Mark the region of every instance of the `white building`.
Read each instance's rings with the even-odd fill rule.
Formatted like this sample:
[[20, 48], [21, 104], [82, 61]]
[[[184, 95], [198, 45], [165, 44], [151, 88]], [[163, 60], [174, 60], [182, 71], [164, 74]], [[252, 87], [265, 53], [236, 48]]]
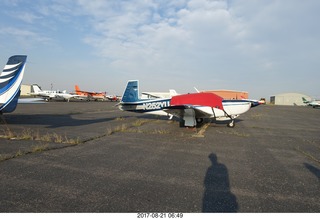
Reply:
[[26, 85], [22, 84], [20, 89], [21, 91], [20, 95], [23, 96], [30, 96], [31, 90], [31, 85]]
[[271, 104], [280, 105], [294, 105], [301, 106], [305, 105], [303, 102], [302, 97], [303, 97], [308, 100], [311, 100], [311, 97], [307, 95], [298, 93], [281, 93], [283, 94], [278, 94], [270, 97], [270, 102]]

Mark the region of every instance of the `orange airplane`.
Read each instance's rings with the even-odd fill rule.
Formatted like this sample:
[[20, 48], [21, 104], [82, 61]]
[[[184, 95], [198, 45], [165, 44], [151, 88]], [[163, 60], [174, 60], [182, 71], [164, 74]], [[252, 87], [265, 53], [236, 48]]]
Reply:
[[88, 100], [92, 99], [96, 101], [99, 100], [106, 100], [106, 92], [96, 92], [84, 91], [80, 90], [79, 86], [77, 85], [75, 85], [75, 93], [78, 95], [88, 98]]

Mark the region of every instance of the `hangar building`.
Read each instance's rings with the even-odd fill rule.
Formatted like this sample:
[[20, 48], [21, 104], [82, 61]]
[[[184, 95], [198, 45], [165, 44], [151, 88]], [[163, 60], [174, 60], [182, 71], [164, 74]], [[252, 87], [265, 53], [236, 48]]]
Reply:
[[31, 90], [31, 85], [28, 85], [22, 84], [20, 90], [21, 90], [21, 94], [19, 95], [24, 96], [30, 96]]
[[301, 106], [305, 105], [303, 102], [302, 97], [303, 97], [308, 100], [309, 100], [312, 98], [307, 95], [302, 94], [298, 93], [281, 93], [283, 94], [278, 94], [270, 97], [270, 102], [271, 104], [280, 105], [294, 105]]
[[221, 98], [229, 100], [236, 99], [234, 100], [243, 99], [248, 99], [248, 92], [242, 91], [226, 90], [208, 90], [206, 91], [200, 91], [202, 92], [213, 93], [217, 95], [223, 97]]

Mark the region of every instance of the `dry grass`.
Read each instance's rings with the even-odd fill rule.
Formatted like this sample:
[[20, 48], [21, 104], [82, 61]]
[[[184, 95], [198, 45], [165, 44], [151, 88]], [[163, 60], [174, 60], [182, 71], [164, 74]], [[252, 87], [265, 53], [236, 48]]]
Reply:
[[44, 134], [41, 135], [38, 130], [36, 131], [29, 129], [24, 129], [20, 132], [22, 133], [16, 133], [12, 131], [8, 128], [6, 128], [3, 132], [4, 134], [0, 136], [2, 138], [4, 138], [14, 140], [12, 139], [19, 140], [32, 140], [48, 142], [61, 143], [75, 144], [80, 142], [79, 138], [75, 139], [70, 139], [65, 136], [60, 135], [56, 133], [51, 133], [53, 134], [48, 133]]
[[117, 121], [124, 121], [126, 119], [123, 117], [118, 117], [114, 120]]
[[32, 147], [32, 153], [41, 152], [42, 152], [48, 149], [48, 144], [43, 144], [45, 145], [40, 145]]
[[11, 139], [16, 137], [16, 134], [7, 127], [7, 128], [3, 130], [3, 135], [0, 136], [3, 138]]
[[135, 127], [139, 127], [148, 122], [148, 120], [144, 119], [139, 119], [135, 121], [131, 124]]
[[107, 135], [111, 135], [117, 132], [124, 132], [128, 130], [129, 126], [126, 124], [123, 124], [119, 125], [115, 127], [112, 129], [113, 128], [108, 128], [106, 133]]

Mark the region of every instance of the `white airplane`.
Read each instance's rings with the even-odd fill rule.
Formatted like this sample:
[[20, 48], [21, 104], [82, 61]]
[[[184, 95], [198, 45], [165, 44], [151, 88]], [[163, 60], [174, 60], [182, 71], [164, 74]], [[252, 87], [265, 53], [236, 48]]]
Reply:
[[27, 56], [25, 55], [14, 55], [16, 56], [11, 56], [8, 60], [8, 61], [0, 75], [0, 114], [13, 112], [16, 108], [20, 94], [20, 90], [22, 81], [24, 74], [25, 67]]
[[175, 91], [176, 90], [170, 89], [169, 92], [142, 92], [141, 100], [142, 99], [147, 99], [164, 98], [170, 98], [179, 94]]
[[36, 84], [32, 84], [34, 85], [31, 85], [33, 93], [32, 91], [29, 95], [33, 95], [38, 96], [43, 98], [47, 101], [54, 100], [64, 100], [69, 102], [71, 98], [79, 99], [83, 99], [82, 96], [74, 94], [70, 94], [65, 91], [65, 90], [61, 92], [62, 91], [55, 90], [57, 91], [51, 90], [42, 90], [41, 87]]
[[320, 100], [313, 100], [309, 101], [307, 100], [303, 97], [302, 96], [303, 103], [304, 103], [309, 106], [312, 106], [313, 108], [320, 107]]
[[55, 98], [57, 93], [61, 92], [59, 91], [47, 90], [42, 90], [40, 86], [36, 84], [32, 84], [34, 85], [31, 85], [31, 91], [33, 91], [29, 94], [31, 95], [38, 96], [43, 98], [47, 101], [51, 100]]
[[70, 101], [70, 99], [86, 100], [87, 100], [87, 98], [82, 96], [82, 95], [73, 94], [69, 93], [66, 93], [66, 91], [62, 91], [64, 92], [60, 92], [56, 93], [55, 98], [58, 99], [62, 99], [68, 102]]
[[116, 102], [121, 100], [121, 96], [113, 95], [106, 95], [106, 97], [109, 101], [113, 102], [114, 100]]
[[147, 113], [157, 115], [177, 116], [181, 122], [181, 126], [195, 127], [198, 123], [202, 123], [205, 118], [212, 118], [218, 121], [229, 121], [228, 127], [235, 127], [235, 118], [251, 109], [251, 102], [246, 100], [224, 100], [219, 96], [212, 93], [197, 93], [178, 95], [168, 98], [142, 99], [138, 98], [139, 92], [138, 80], [128, 81], [128, 82], [121, 101], [118, 105], [120, 110], [141, 113]]

